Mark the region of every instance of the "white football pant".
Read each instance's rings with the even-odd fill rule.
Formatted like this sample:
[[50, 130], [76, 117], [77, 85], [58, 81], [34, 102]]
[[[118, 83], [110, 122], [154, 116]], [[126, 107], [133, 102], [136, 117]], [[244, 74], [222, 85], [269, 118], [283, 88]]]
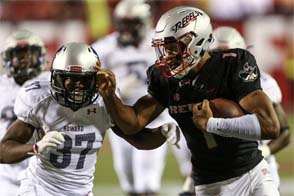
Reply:
[[180, 131], [180, 135], [181, 134], [179, 143], [180, 149], [179, 149], [174, 145], [168, 145], [172, 147], [172, 151], [178, 163], [181, 175], [184, 177], [190, 176], [191, 174], [192, 169], [191, 158], [191, 153], [188, 147], [187, 148], [187, 144], [183, 134]]
[[158, 148], [153, 150], [139, 150], [134, 147], [128, 143], [123, 139], [116, 135], [110, 130], [108, 133], [110, 143], [112, 148], [114, 167], [118, 176], [122, 190], [125, 192], [130, 193], [158, 192], [160, 188], [162, 174], [164, 169], [165, 163], [165, 158], [167, 147], [167, 145], [165, 144]]
[[265, 160], [268, 162], [270, 170], [271, 176], [272, 174], [273, 179], [277, 186], [278, 187], [280, 187], [280, 179], [279, 172], [278, 170], [279, 166], [274, 156], [275, 155], [272, 155]]
[[[43, 189], [44, 185], [36, 179], [32, 178], [28, 178], [26, 175], [28, 174], [26, 173], [22, 173], [22, 175], [20, 175], [20, 180], [21, 184], [19, 189], [18, 196], [58, 196], [61, 194], [57, 193], [56, 194], [48, 193], [44, 188]], [[81, 196], [93, 196], [93, 194], [94, 193], [90, 192], [87, 194]], [[53, 186], [55, 185], [51, 185], [49, 186]]]
[[195, 186], [196, 196], [210, 196], [214, 195], [231, 196], [278, 196], [280, 195], [277, 187], [270, 173], [270, 170], [268, 164], [265, 160], [262, 160], [257, 166], [252, 169], [241, 176], [222, 181], [210, 184], [201, 185]]

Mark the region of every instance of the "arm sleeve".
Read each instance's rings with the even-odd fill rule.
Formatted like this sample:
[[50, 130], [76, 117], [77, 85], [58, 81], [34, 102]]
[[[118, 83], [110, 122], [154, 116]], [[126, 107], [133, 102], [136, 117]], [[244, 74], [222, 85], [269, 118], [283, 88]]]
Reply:
[[236, 99], [239, 101], [244, 97], [252, 92], [256, 90], [261, 89], [260, 82], [260, 72], [255, 60], [254, 56], [247, 51], [245, 50], [240, 50], [240, 52], [238, 52], [238, 56], [236, 59], [235, 64], [234, 61], [232, 67], [233, 65], [231, 76], [232, 74], [232, 83], [231, 81], [232, 89], [233, 91], [236, 96]]

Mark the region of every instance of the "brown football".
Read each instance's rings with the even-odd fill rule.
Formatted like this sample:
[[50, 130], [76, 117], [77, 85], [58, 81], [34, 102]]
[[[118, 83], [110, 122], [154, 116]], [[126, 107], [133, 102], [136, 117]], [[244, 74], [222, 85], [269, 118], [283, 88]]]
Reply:
[[245, 114], [241, 107], [236, 103], [230, 100], [221, 98], [215, 98], [217, 99], [210, 100], [209, 103], [211, 109], [213, 113], [213, 116], [219, 118], [230, 118], [237, 117], [241, 116]]

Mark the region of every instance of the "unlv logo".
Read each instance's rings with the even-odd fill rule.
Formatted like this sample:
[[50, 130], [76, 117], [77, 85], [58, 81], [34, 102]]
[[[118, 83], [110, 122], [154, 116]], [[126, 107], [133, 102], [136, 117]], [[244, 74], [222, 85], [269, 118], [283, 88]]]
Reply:
[[180, 29], [185, 27], [192, 22], [196, 20], [199, 15], [203, 16], [203, 13], [196, 11], [194, 11], [190, 13], [185, 16], [179, 21], [174, 25], [171, 28], [171, 30], [175, 32], [175, 33]]
[[258, 76], [258, 72], [257, 67], [256, 65], [252, 65], [247, 62], [243, 65], [243, 71], [242, 69], [239, 73], [239, 76], [243, 81], [248, 82], [254, 81], [256, 80]]
[[93, 109], [88, 109], [87, 112], [88, 116], [89, 115], [92, 113], [96, 114], [97, 112], [96, 113], [96, 108], [91, 108]]

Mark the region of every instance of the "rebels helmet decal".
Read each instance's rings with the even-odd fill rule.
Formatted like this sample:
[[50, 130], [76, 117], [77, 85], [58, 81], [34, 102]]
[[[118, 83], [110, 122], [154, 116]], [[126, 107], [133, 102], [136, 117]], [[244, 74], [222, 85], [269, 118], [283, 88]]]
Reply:
[[200, 12], [198, 11], [194, 11], [190, 13], [185, 16], [179, 21], [174, 25], [171, 28], [171, 30], [175, 32], [175, 33], [180, 29], [185, 27], [189, 24], [197, 19], [197, 16], [202, 15], [200, 16], [204, 15]]

